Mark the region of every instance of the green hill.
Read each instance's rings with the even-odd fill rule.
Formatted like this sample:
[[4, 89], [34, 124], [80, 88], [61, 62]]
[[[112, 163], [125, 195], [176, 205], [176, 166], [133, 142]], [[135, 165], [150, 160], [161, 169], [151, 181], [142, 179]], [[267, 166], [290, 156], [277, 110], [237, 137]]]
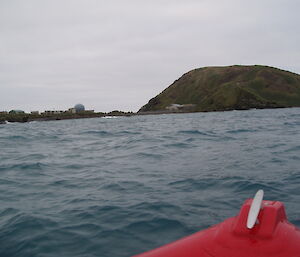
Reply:
[[160, 111], [165, 112], [202, 111], [211, 111], [238, 110], [256, 108], [300, 107], [300, 75], [286, 71], [271, 67], [255, 65], [256, 66], [239, 66], [220, 67], [206, 67], [193, 70], [185, 74], [162, 92], [151, 100], [138, 111], [141, 112], [151, 112]]

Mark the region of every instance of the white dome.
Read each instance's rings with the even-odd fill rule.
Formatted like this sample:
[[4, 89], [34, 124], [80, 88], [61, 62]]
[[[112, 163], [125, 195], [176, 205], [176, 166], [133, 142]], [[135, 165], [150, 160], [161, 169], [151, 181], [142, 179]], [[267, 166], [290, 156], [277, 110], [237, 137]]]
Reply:
[[84, 105], [80, 104], [76, 104], [74, 107], [76, 111], [76, 112], [80, 112], [85, 111], [85, 109]]

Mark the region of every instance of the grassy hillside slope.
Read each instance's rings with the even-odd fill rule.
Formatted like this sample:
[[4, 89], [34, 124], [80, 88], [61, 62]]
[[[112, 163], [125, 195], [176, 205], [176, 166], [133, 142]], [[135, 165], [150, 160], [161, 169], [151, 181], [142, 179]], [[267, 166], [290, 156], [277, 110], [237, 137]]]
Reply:
[[255, 65], [256, 66], [239, 66], [217, 67], [207, 67], [193, 70], [185, 74], [162, 92], [151, 100], [138, 111], [142, 112], [162, 111], [172, 104], [195, 104], [191, 111], [217, 111], [239, 109], [262, 108], [291, 107], [300, 106], [300, 75], [286, 71], [271, 67]]

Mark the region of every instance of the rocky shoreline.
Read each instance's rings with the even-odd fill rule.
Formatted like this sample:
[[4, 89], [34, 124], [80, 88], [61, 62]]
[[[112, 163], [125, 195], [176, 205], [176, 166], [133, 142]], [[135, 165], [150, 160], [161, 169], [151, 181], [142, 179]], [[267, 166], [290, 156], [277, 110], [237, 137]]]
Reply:
[[0, 115], [0, 124], [5, 124], [8, 122], [13, 123], [17, 122], [20, 123], [24, 123], [36, 121], [44, 121], [65, 120], [74, 119], [95, 118], [107, 117], [116, 116], [130, 116], [135, 115], [135, 114], [131, 112], [127, 112], [113, 111], [115, 112], [105, 113], [90, 113], [60, 114], [47, 115], [39, 114], [8, 114]]
[[[3, 116], [0, 116], [0, 125], [8, 123], [6, 122], [13, 123], [24, 123], [36, 121], [47, 121], [77, 119], [93, 118], [114, 117], [118, 116], [121, 117], [125, 117], [149, 115], [177, 114], [195, 113], [200, 111], [183, 111], [157, 110], [159, 111], [148, 111], [142, 112], [140, 111], [136, 113], [130, 112], [124, 113], [126, 112], [121, 112], [115, 113], [117, 112], [105, 113], [95, 113], [87, 115], [77, 114], [67, 115], [69, 116], [63, 115], [55, 115], [47, 116], [39, 115], [39, 117], [30, 117], [33, 116], [29, 114], [19, 115], [15, 115], [10, 117], [6, 117], [6, 119], [3, 119]], [[274, 107], [270, 107], [264, 108], [260, 107], [256, 108], [229, 108], [222, 110], [201, 111], [202, 112], [221, 112], [238, 110], [242, 111], [254, 109], [270, 109], [293, 108], [300, 108], [298, 107], [289, 107], [278, 106]]]

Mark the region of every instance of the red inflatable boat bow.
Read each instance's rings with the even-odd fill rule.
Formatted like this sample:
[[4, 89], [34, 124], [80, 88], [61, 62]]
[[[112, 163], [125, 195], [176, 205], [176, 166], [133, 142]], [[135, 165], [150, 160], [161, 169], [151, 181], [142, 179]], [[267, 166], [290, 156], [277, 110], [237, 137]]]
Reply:
[[254, 199], [247, 200], [242, 207], [238, 216], [230, 218], [221, 223], [210, 228], [156, 249], [134, 257], [300, 257], [300, 230], [288, 222], [283, 203], [276, 201], [262, 201], [263, 191], [260, 190]]

